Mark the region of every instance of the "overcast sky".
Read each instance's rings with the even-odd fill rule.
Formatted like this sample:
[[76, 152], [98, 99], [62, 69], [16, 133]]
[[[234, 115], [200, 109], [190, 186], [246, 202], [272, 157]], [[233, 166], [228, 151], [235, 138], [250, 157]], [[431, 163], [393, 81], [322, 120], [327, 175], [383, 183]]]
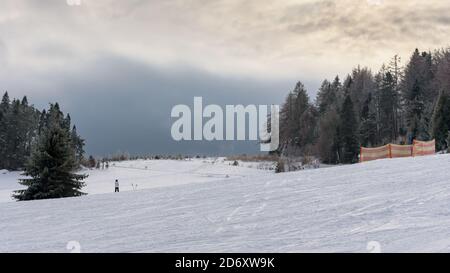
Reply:
[[87, 140], [87, 151], [93, 154], [111, 154], [119, 150], [134, 153], [235, 153], [256, 151], [259, 147], [254, 143], [175, 143], [170, 136], [170, 110], [174, 104], [192, 104], [194, 95], [202, 95], [207, 104], [267, 104], [280, 103], [298, 80], [303, 81], [312, 95], [324, 78], [333, 78], [337, 73], [343, 77], [358, 64], [368, 66], [375, 71], [395, 54], [399, 54], [405, 63], [413, 49], [429, 50], [450, 46], [450, 2], [446, 0], [425, 1], [421, 0], [340, 0], [336, 1], [278, 0], [81, 0], [81, 6], [69, 6], [66, 0], [0, 0], [0, 89], [8, 90], [13, 97], [29, 96], [29, 100], [41, 108], [51, 101], [59, 101], [65, 111], [70, 111], [81, 133]]

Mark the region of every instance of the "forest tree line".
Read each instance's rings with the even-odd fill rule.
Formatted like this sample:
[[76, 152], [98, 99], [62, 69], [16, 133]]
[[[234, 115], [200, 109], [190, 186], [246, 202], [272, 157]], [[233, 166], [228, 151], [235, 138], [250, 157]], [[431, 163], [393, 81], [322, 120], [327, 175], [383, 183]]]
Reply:
[[405, 66], [401, 66], [399, 57], [395, 56], [376, 73], [365, 67], [358, 66], [342, 80], [337, 76], [332, 80], [324, 80], [314, 102], [310, 101], [307, 91], [301, 82], [297, 83], [294, 89], [287, 96], [280, 112], [280, 146], [277, 152], [284, 156], [314, 156], [329, 164], [354, 163], [358, 161], [360, 146], [375, 147], [390, 143], [411, 144], [415, 139], [426, 141], [435, 138], [438, 150], [448, 149], [450, 142], [450, 49], [437, 50], [433, 52], [421, 52], [416, 49]]
[[0, 103], [0, 169], [6, 169], [11, 171], [20, 170], [24, 170], [29, 162], [33, 151], [37, 148], [40, 138], [44, 138], [45, 132], [51, 128], [57, 126], [63, 128], [69, 137], [67, 140], [75, 160], [75, 168], [79, 167], [83, 159], [84, 151], [84, 140], [78, 135], [76, 127], [71, 125], [71, 118], [69, 114], [64, 115], [58, 103], [51, 104], [48, 110], [39, 111], [34, 106], [29, 104], [26, 96], [21, 100], [15, 99], [11, 100], [7, 92], [5, 92]]

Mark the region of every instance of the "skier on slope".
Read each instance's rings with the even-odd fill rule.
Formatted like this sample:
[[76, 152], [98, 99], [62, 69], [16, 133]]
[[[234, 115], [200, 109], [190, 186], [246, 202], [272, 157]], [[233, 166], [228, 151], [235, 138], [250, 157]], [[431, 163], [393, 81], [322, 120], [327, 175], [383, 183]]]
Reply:
[[115, 192], [119, 192], [119, 183], [117, 179], [115, 181]]

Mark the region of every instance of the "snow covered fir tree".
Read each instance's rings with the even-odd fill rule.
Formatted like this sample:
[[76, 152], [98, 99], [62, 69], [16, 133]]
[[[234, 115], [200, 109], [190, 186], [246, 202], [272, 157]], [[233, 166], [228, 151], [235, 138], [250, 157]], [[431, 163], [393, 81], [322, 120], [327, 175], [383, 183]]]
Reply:
[[85, 184], [83, 181], [87, 176], [74, 173], [80, 167], [77, 158], [77, 145], [74, 141], [82, 142], [79, 137], [74, 138], [74, 131], [71, 131], [70, 116], [64, 117], [57, 103], [50, 105], [49, 111], [43, 115], [40, 121], [39, 134], [31, 154], [29, 161], [25, 166], [25, 175], [32, 178], [22, 179], [19, 183], [27, 187], [25, 190], [18, 190], [14, 196], [18, 200], [26, 200], [56, 198], [80, 196], [85, 194], [81, 190]]
[[28, 188], [23, 190], [18, 190], [14, 196], [18, 200], [29, 200], [80, 196], [85, 194], [79, 190], [86, 184], [82, 182], [87, 176], [74, 173], [79, 166], [77, 160], [75, 146], [72, 139], [72, 133], [70, 129], [70, 117], [64, 117], [57, 103], [51, 104], [48, 113], [45, 113], [41, 122], [40, 132], [29, 161], [25, 166], [25, 175], [32, 178], [21, 179], [20, 183]]
[[20, 101], [16, 99], [11, 101], [7, 92], [3, 96], [0, 106], [0, 169], [5, 169], [13, 171], [22, 170], [28, 178], [20, 180], [20, 184], [25, 185], [26, 189], [16, 191], [13, 197], [18, 200], [26, 200], [67, 197], [84, 195], [80, 190], [84, 185], [85, 176], [74, 173], [80, 168], [84, 152], [84, 141], [78, 134], [75, 126], [71, 127], [71, 120], [70, 115], [64, 115], [60, 108], [58, 103], [50, 104], [50, 108], [41, 112], [28, 104], [28, 100], [26, 96]]

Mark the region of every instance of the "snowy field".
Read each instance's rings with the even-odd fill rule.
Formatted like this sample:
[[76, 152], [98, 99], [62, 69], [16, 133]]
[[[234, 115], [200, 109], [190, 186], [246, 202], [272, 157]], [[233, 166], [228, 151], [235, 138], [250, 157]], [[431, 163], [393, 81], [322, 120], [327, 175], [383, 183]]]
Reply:
[[[0, 252], [69, 252], [66, 248], [69, 241], [75, 241], [80, 244], [82, 252], [368, 252], [368, 246], [376, 245], [383, 252], [450, 252], [450, 155], [437, 155], [428, 157], [383, 160], [348, 166], [310, 170], [283, 174], [276, 174], [254, 169], [201, 162], [150, 162], [147, 170], [140, 170], [146, 162], [125, 162], [123, 168], [112, 168], [103, 174], [98, 171], [92, 171], [87, 192], [96, 193], [85, 197], [23, 202], [0, 202]], [[137, 181], [140, 190], [129, 190], [117, 194], [111, 193], [111, 180], [116, 177], [124, 181]], [[8, 179], [1, 177], [0, 185]], [[7, 178], [15, 174], [3, 174]], [[109, 179], [105, 183], [101, 176]], [[157, 167], [158, 163], [166, 166]]]
[[[208, 158], [204, 159], [174, 160], [142, 160], [118, 162], [112, 162], [109, 169], [86, 169], [80, 172], [90, 175], [85, 181], [87, 186], [81, 191], [91, 194], [107, 193], [114, 192], [114, 182], [117, 178], [120, 183], [120, 191], [126, 191], [137, 190], [193, 183], [198, 183], [251, 176], [270, 173], [268, 171], [260, 170], [261, 164], [257, 162], [247, 163], [240, 162], [240, 166], [231, 166], [232, 162], [228, 161], [224, 158]], [[11, 197], [13, 191], [23, 187], [16, 182], [21, 178], [20, 172], [8, 172], [4, 170], [0, 170], [0, 202], [10, 202], [14, 201]]]

